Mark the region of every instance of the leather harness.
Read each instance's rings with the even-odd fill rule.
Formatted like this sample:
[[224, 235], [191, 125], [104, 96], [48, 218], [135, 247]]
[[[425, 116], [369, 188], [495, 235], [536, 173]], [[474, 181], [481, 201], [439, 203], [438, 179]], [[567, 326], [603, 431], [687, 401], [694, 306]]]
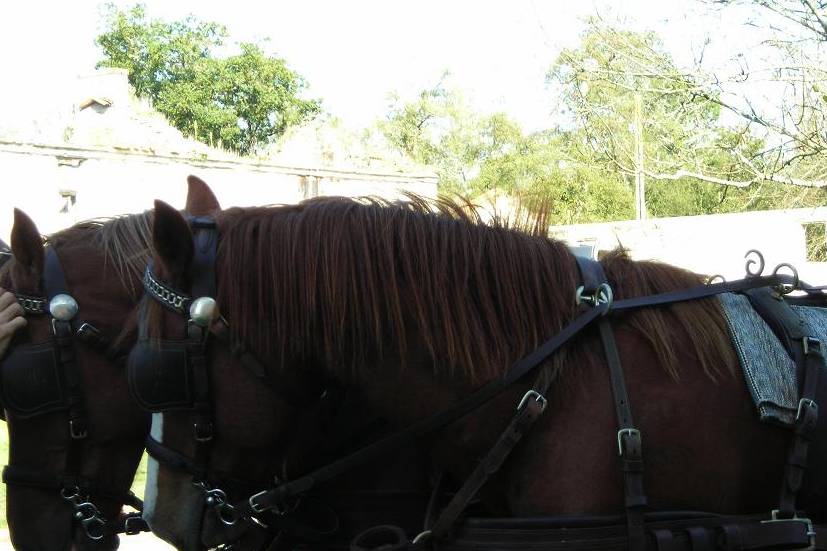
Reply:
[[[371, 459], [396, 449], [469, 414], [533, 372], [554, 353], [588, 327], [597, 324], [609, 371], [618, 427], [616, 436], [625, 497], [625, 523], [619, 517], [593, 517], [526, 519], [467, 519], [459, 525], [458, 519], [488, 478], [500, 468], [514, 447], [544, 411], [546, 386], [536, 386], [522, 397], [515, 414], [494, 445], [446, 507], [426, 529], [410, 542], [405, 539], [364, 547], [360, 542], [375, 541], [370, 531], [357, 537], [350, 549], [384, 551], [431, 548], [449, 550], [480, 549], [553, 549], [569, 550], [612, 549], [678, 551], [785, 549], [813, 549], [827, 537], [806, 518], [798, 515], [795, 505], [805, 470], [807, 452], [818, 416], [814, 397], [819, 372], [825, 368], [819, 341], [801, 331], [790, 336], [797, 345], [802, 384], [800, 407], [778, 509], [764, 516], [727, 516], [694, 512], [646, 513], [641, 433], [634, 423], [622, 369], [608, 313], [700, 299], [727, 292], [742, 292], [791, 284], [791, 277], [776, 273], [659, 294], [615, 301], [601, 266], [595, 261], [576, 257], [583, 284], [577, 291], [578, 303], [583, 305], [578, 316], [558, 333], [505, 372], [449, 410], [437, 414], [296, 479], [279, 483], [232, 505], [223, 500], [217, 513], [232, 516], [233, 524], [239, 519], [250, 520], [253, 526], [268, 510], [284, 515], [290, 512], [290, 503], [322, 483], [340, 476]], [[155, 457], [202, 473], [198, 450], [194, 462], [150, 439], [148, 448]], [[173, 294], [180, 303], [193, 300], [186, 294], [159, 283], [148, 268], [145, 284], [147, 295], [169, 307], [166, 295]], [[199, 369], [206, 368], [203, 345], [194, 356]], [[800, 289], [819, 296], [818, 289], [801, 285]], [[400, 533], [381, 526], [384, 535]]]

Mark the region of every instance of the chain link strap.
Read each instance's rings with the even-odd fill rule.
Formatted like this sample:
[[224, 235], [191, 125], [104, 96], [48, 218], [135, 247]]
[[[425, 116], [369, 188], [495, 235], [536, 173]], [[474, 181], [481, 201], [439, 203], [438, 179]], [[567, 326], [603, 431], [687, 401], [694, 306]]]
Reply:
[[189, 296], [179, 293], [174, 290], [155, 278], [148, 266], [143, 277], [143, 284], [146, 291], [165, 306], [181, 314], [185, 314], [191, 301]]
[[22, 307], [26, 313], [33, 314], [43, 314], [47, 313], [47, 299], [43, 297], [38, 297], [19, 294], [16, 294], [17, 301]]

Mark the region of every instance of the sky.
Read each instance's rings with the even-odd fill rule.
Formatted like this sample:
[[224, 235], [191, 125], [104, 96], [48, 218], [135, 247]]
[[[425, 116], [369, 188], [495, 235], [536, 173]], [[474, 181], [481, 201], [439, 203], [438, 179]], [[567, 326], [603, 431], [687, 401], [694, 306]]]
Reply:
[[[325, 109], [353, 128], [366, 127], [387, 112], [389, 93], [396, 92], [406, 99], [437, 83], [443, 71], [450, 71], [452, 84], [461, 89], [475, 108], [483, 112], [504, 111], [530, 130], [552, 127], [555, 120], [555, 90], [546, 83], [545, 75], [561, 48], [575, 46], [584, 28], [583, 18], [596, 14], [610, 21], [620, 21], [628, 28], [657, 31], [679, 64], [689, 64], [706, 37], [713, 38], [707, 54], [725, 63], [736, 46], [743, 48], [746, 30], [742, 23], [712, 12], [697, 0], [623, 1], [583, 0], [576, 2], [557, 0], [350, 0], [253, 1], [247, 0], [151, 1], [145, 2], [149, 16], [175, 20], [189, 14], [224, 24], [235, 41], [269, 38], [267, 49], [283, 58], [310, 82], [309, 95], [322, 98]], [[20, 102], [37, 112], [47, 111], [71, 78], [92, 72], [100, 56], [93, 39], [101, 30], [101, 3], [91, 0], [56, 2], [31, 1], [0, 3], [0, 117], [25, 120], [29, 111], [20, 108]], [[125, 7], [134, 3], [117, 1], [116, 5]]]

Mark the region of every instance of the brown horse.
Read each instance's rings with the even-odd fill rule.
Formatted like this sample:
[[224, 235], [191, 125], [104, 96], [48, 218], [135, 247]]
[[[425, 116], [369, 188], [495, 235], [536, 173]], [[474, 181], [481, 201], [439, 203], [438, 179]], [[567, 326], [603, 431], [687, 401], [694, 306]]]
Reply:
[[[121, 514], [149, 429], [149, 416], [130, 399], [123, 362], [136, 334], [123, 331], [142, 291], [139, 279], [147, 262], [151, 212], [82, 223], [43, 239], [27, 215], [16, 209], [12, 238], [12, 257], [0, 274], [0, 285], [19, 294], [39, 297], [44, 295], [45, 247], [53, 249], [62, 266], [67, 291], [76, 299], [80, 311], [73, 322], [75, 331], [85, 322], [98, 332], [91, 341], [71, 336], [80, 400], [85, 408], [86, 438], [73, 439], [68, 429], [66, 406], [22, 415], [6, 403], [10, 445], [9, 466], [4, 474], [7, 484], [7, 514], [12, 543], [17, 550], [34, 551], [81, 549], [105, 550], [118, 548], [118, 538], [110, 530]], [[8, 359], [36, 348], [58, 351], [49, 314], [29, 315], [27, 327], [16, 335]], [[28, 357], [22, 357], [17, 367], [33, 375], [23, 376], [9, 392], [47, 393], [56, 390], [34, 374], [43, 366], [30, 365]], [[93, 536], [103, 535], [100, 539], [91, 539], [73, 514], [89, 515], [90, 508], [75, 509], [68, 501], [76, 486], [78, 490], [76, 504], [91, 503], [108, 523], [91, 527]], [[188, 209], [213, 211], [218, 204], [204, 183], [191, 177]], [[67, 391], [66, 372], [57, 376], [62, 393]], [[9, 380], [11, 367], [4, 363], [4, 380]]]
[[[263, 391], [246, 378], [235, 357], [213, 346], [210, 377], [216, 422], [234, 427], [212, 451], [212, 462], [224, 471], [238, 475], [276, 473], [284, 480], [308, 471], [308, 466], [291, 460], [312, 436], [290, 427], [316, 404], [301, 397], [318, 396], [331, 385], [359, 389], [371, 413], [401, 427], [453, 405], [537, 347], [575, 317], [578, 273], [574, 258], [562, 243], [502, 228], [484, 226], [452, 202], [388, 204], [329, 198], [287, 207], [232, 209], [218, 215], [217, 298], [235, 344], [258, 358], [268, 377], [294, 396], [290, 406], [262, 410]], [[768, 513], [775, 505], [790, 432], [759, 423], [729, 340], [718, 301], [706, 299], [612, 316], [632, 407], [643, 436], [646, 487], [651, 510], [701, 510], [722, 513]], [[491, 514], [522, 516], [623, 512], [623, 491], [617, 456], [617, 425], [608, 373], [596, 333], [588, 331], [545, 363], [541, 377], [551, 381], [546, 413], [480, 495]], [[535, 380], [524, 380], [488, 404], [421, 443], [434, 462], [461, 481], [498, 436], [521, 398]], [[204, 495], [186, 474], [161, 466], [157, 476], [147, 481], [154, 497], [150, 524], [165, 538], [188, 550], [220, 543], [226, 536], [204, 510]], [[702, 283], [699, 276], [663, 264], [633, 261], [619, 251], [600, 261], [617, 298], [632, 297], [686, 288]], [[153, 233], [155, 275], [177, 289], [189, 290], [193, 243], [188, 223], [174, 210], [157, 201]], [[156, 436], [185, 455], [194, 453], [190, 415], [165, 413]], [[156, 337], [180, 338], [181, 317], [149, 301], [146, 313]]]

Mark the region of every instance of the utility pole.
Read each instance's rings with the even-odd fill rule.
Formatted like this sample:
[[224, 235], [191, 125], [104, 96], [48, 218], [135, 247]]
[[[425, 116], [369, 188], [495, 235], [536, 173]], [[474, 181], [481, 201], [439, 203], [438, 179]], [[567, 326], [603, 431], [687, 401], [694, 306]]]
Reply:
[[642, 115], [642, 97], [641, 93], [636, 93], [634, 98], [635, 102], [634, 128], [635, 148], [635, 184], [636, 220], [643, 220], [647, 218], [645, 198], [644, 161], [644, 157]]

